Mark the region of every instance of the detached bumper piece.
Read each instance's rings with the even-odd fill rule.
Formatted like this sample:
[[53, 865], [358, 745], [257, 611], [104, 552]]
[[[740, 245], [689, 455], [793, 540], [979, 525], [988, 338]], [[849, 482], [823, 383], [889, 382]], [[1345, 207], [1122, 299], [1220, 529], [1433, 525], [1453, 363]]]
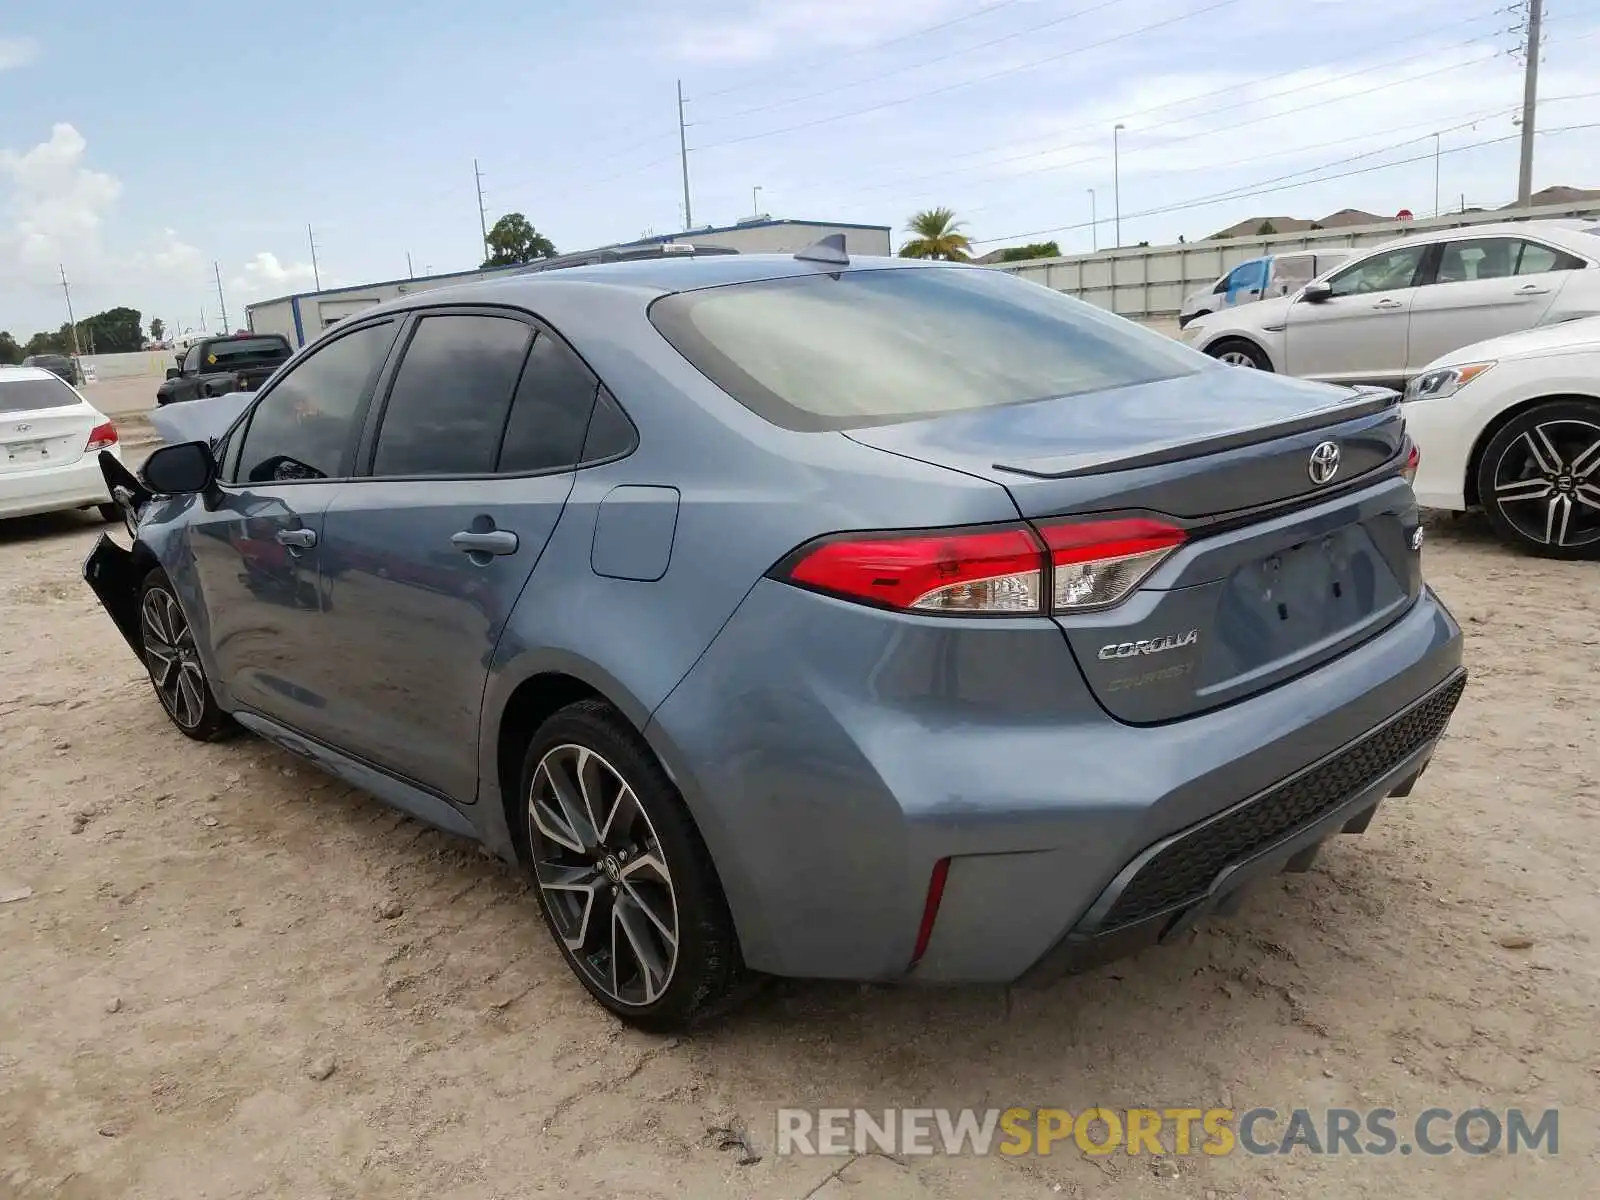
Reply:
[[1363, 832], [1384, 797], [1408, 794], [1422, 773], [1466, 686], [1466, 671], [1460, 671], [1377, 729], [1262, 793], [1147, 848], [1127, 864], [1065, 938], [1023, 977], [1028, 986], [1047, 983], [1063, 974], [1128, 955], [1153, 943], [1169, 940], [1209, 913], [1227, 910], [1244, 884], [1278, 871], [1307, 871], [1322, 841], [1337, 832]]
[[103, 532], [83, 564], [83, 577], [136, 655], [143, 659], [142, 641], [137, 608], [142, 572], [131, 553], [115, 543]]

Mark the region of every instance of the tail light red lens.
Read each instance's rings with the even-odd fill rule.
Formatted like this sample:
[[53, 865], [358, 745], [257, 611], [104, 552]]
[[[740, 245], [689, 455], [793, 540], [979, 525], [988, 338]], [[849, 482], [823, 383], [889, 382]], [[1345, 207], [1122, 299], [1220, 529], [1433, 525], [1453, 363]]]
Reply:
[[1154, 519], [1132, 518], [1099, 522], [1042, 526], [1040, 531], [1050, 552], [1052, 567], [1052, 608], [1058, 612], [1098, 608], [1118, 602], [1136, 588], [1187, 536], [1181, 528]]
[[118, 443], [118, 435], [113, 423], [107, 421], [95, 427], [90, 434], [85, 449], [85, 453], [108, 448]]
[[1027, 615], [1105, 607], [1126, 598], [1186, 536], [1181, 528], [1155, 519], [1129, 518], [1105, 521], [975, 529], [826, 538], [800, 550], [776, 573], [787, 581], [844, 598], [900, 610], [953, 615]]
[[1402, 470], [1402, 474], [1409, 484], [1414, 482], [1420, 463], [1420, 451], [1416, 443], [1412, 442], [1409, 447], [1405, 465]]

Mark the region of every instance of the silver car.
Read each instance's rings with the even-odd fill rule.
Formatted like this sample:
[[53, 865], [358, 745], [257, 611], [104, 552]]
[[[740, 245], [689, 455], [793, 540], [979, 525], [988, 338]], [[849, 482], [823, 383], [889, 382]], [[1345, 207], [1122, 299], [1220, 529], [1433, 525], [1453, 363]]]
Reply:
[[1382, 244], [1311, 282], [1292, 295], [1219, 312], [1187, 324], [1181, 336], [1187, 344], [1229, 364], [1337, 383], [1367, 383], [1401, 387], [1437, 357], [1480, 340], [1600, 313], [1600, 226], [1567, 221], [1488, 224], [1412, 236]]

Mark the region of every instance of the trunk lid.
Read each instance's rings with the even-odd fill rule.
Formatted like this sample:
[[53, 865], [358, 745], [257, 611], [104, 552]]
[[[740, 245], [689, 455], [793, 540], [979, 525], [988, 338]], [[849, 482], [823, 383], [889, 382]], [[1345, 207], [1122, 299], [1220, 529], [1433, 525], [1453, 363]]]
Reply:
[[67, 406], [18, 411], [0, 412], [0, 474], [68, 466], [83, 458], [88, 438], [97, 422], [95, 414], [77, 402]]
[[[1186, 377], [1091, 394], [849, 431], [845, 436], [883, 451], [955, 469], [1005, 486], [1023, 516], [1040, 524], [1092, 515], [1155, 514], [1187, 527], [1188, 537], [1127, 600], [1105, 611], [1056, 616], [1089, 685], [1108, 713], [1130, 723], [1158, 723], [1202, 712], [1269, 688], [1360, 644], [1399, 617], [1421, 592], [1420, 557], [1412, 542], [1419, 520], [1414, 498], [1399, 472], [1405, 449], [1403, 418], [1394, 392], [1331, 387], [1221, 366]], [[1310, 456], [1326, 441], [1339, 448], [1339, 465], [1331, 480], [1314, 480]]]

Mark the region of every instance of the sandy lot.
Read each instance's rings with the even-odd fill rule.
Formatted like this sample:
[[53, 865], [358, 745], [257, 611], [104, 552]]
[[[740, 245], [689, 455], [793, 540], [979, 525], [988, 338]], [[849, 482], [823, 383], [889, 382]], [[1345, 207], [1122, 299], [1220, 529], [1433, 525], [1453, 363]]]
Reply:
[[[76, 574], [99, 526], [78, 515], [0, 525], [0, 889], [32, 888], [0, 908], [0, 1195], [19, 1198], [354, 1197], [1051, 1197], [1407, 1197], [1458, 1200], [1596, 1194], [1600, 1103], [1600, 727], [1600, 567], [1541, 563], [1502, 551], [1475, 521], [1435, 523], [1426, 557], [1429, 574], [1468, 630], [1473, 682], [1435, 763], [1412, 798], [1390, 803], [1364, 837], [1339, 839], [1308, 875], [1271, 881], [1188, 942], [1035, 992], [911, 990], [781, 982], [708, 1030], [666, 1041], [624, 1030], [589, 1002], [548, 943], [531, 895], [514, 872], [251, 739], [198, 748], [169, 728], [140, 668]], [[1405, 1124], [1429, 1106], [1562, 1106], [1559, 1157], [1086, 1157], [1070, 1146], [1045, 1159], [779, 1158], [772, 1153], [777, 1106], [1012, 1105], [1395, 1107]], [[711, 1129], [741, 1126], [761, 1161], [743, 1165]]]

